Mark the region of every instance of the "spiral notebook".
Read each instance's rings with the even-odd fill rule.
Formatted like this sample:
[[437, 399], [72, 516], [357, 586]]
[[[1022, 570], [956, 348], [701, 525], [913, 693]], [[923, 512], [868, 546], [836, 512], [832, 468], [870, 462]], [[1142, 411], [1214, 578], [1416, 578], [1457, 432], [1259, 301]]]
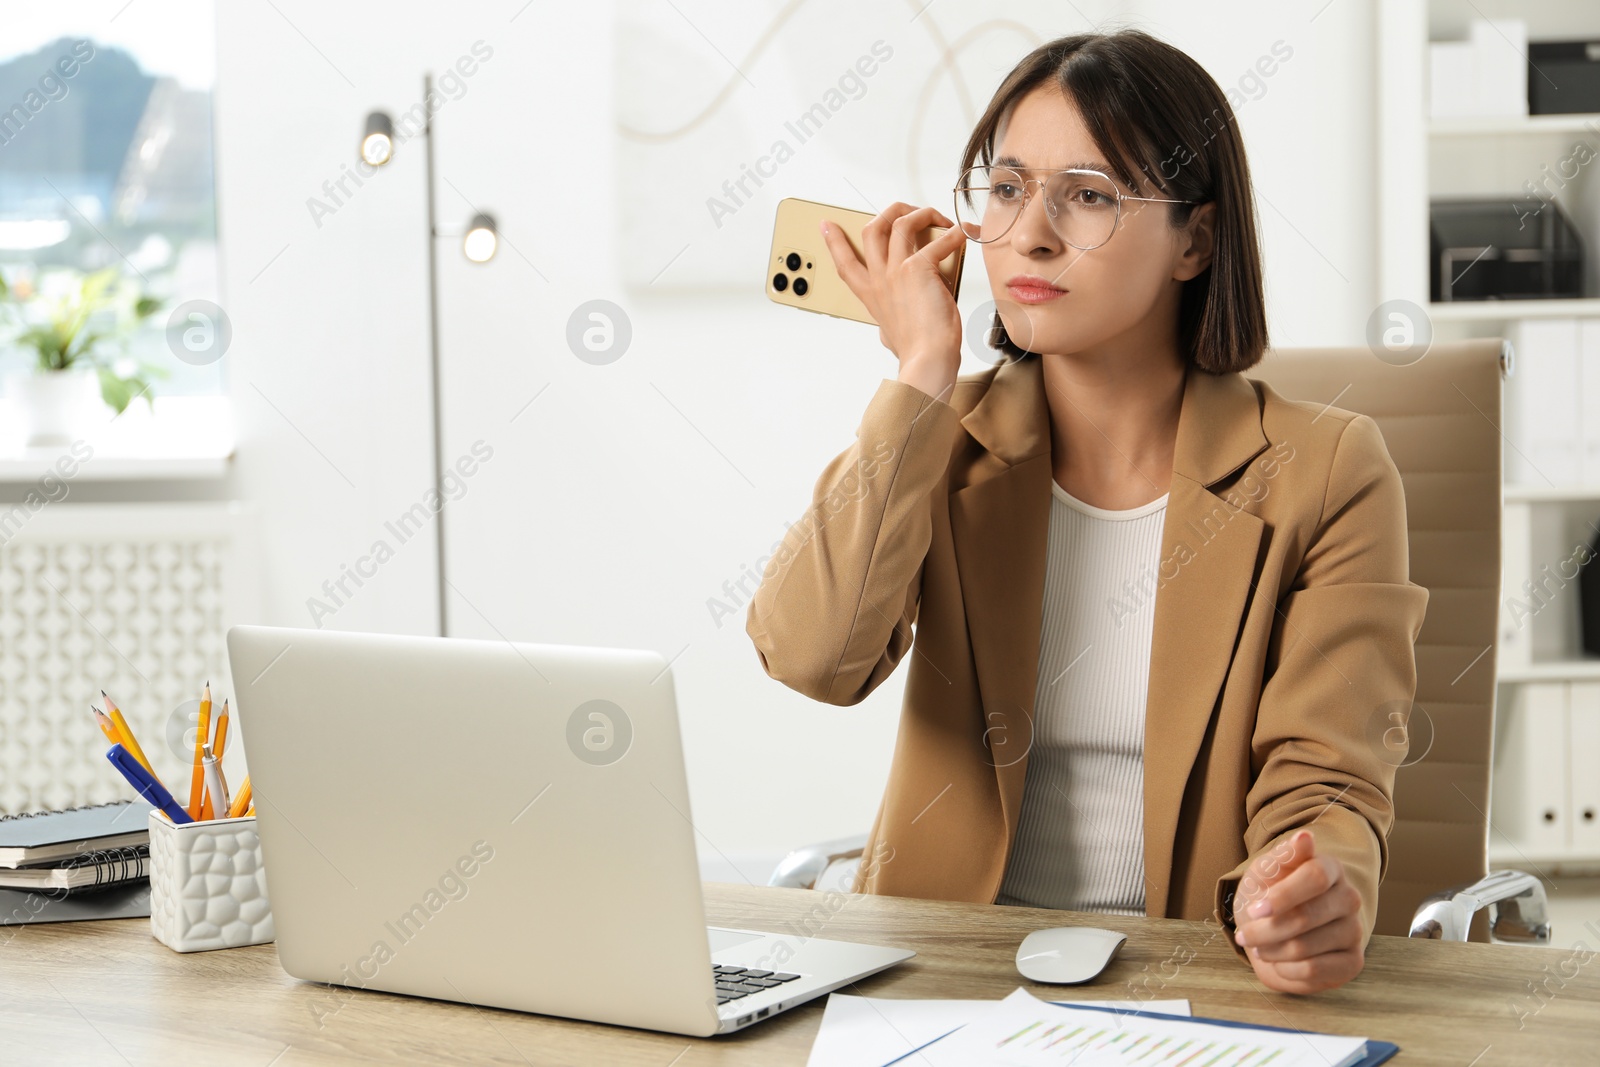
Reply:
[[0, 888], [22, 889], [89, 890], [147, 877], [148, 847], [136, 845], [97, 850], [54, 863], [41, 866], [10, 869], [0, 867]]
[[50, 863], [100, 850], [132, 846], [149, 846], [148, 816], [151, 806], [142, 800], [123, 800], [66, 809], [0, 816], [0, 868], [16, 868]]

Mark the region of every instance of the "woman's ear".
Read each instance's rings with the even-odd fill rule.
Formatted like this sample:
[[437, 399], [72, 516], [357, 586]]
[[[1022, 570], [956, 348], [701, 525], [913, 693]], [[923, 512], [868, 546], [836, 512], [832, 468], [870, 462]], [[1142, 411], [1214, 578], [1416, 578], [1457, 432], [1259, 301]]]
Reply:
[[1175, 244], [1176, 255], [1172, 277], [1176, 280], [1186, 281], [1198, 276], [1210, 266], [1214, 252], [1214, 226], [1216, 205], [1214, 201], [1207, 201], [1196, 208], [1189, 220], [1179, 232]]

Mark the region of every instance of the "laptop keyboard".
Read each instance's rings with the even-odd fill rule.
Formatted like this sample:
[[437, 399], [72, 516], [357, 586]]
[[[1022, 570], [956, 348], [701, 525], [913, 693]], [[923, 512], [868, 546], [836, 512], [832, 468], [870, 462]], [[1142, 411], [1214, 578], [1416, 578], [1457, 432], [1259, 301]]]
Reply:
[[753, 969], [723, 965], [713, 965], [712, 969], [716, 987], [717, 1001], [719, 1005], [784, 984], [799, 978], [800, 974]]

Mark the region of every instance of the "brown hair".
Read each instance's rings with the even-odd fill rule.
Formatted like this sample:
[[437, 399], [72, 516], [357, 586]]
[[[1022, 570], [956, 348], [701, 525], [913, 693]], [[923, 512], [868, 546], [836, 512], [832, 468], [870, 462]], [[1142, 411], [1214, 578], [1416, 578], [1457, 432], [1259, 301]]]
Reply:
[[[1229, 103], [1214, 79], [1190, 55], [1140, 30], [1124, 29], [1111, 34], [1089, 33], [1065, 36], [1040, 46], [1020, 61], [999, 86], [964, 148], [960, 170], [992, 161], [1000, 126], [1023, 95], [1051, 80], [1077, 107], [1095, 143], [1123, 183], [1138, 190], [1140, 172], [1166, 197], [1216, 204], [1214, 256], [1208, 269], [1182, 284], [1178, 320], [1180, 345], [1187, 361], [1216, 374], [1248, 369], [1260, 361], [1268, 342], [1253, 195], [1246, 156]], [[1035, 356], [1007, 338], [997, 311], [993, 324], [999, 350], [1015, 360]], [[1179, 228], [1188, 222], [1198, 204], [1168, 204], [1168, 224]]]

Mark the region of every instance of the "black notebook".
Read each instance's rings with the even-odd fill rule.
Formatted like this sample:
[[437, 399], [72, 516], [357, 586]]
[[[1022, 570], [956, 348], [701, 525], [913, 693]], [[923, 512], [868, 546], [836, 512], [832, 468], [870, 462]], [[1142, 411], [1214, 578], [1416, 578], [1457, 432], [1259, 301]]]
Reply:
[[[0, 926], [34, 923], [150, 917], [151, 912], [149, 879], [144, 877], [105, 888], [72, 891], [0, 889]], [[0, 936], [0, 945], [6, 939]]]
[[142, 800], [124, 800], [61, 810], [0, 816], [0, 867], [11, 868], [49, 863], [95, 851], [128, 846], [149, 845], [148, 814], [152, 806]]

